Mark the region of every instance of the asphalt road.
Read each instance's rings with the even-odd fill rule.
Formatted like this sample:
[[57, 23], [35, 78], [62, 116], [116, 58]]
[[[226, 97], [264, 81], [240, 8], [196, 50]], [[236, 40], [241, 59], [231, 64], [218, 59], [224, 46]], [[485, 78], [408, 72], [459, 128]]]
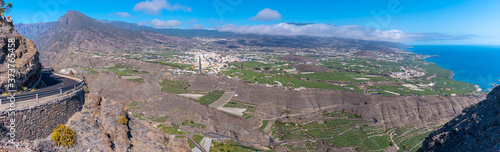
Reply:
[[[51, 95], [60, 94], [62, 88], [62, 92], [73, 89], [75, 85], [79, 86], [77, 85], [81, 82], [75, 80], [60, 76], [54, 75], [50, 73], [43, 73], [42, 76], [42, 80], [46, 85], [45, 87], [34, 91], [21, 93], [15, 95], [16, 102], [26, 101], [27, 100], [36, 99], [36, 94], [38, 94], [38, 98], [46, 97]], [[0, 96], [3, 105], [4, 104], [11, 102], [10, 101], [7, 97], [9, 96]]]

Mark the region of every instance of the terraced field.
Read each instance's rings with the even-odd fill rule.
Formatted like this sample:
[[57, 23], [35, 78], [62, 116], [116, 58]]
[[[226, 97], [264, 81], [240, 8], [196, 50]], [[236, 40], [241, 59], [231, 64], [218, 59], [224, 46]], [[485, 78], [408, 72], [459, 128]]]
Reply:
[[[391, 146], [398, 146], [400, 151], [415, 151], [421, 146], [421, 142], [434, 128], [439, 127], [434, 124], [429, 125], [428, 127], [418, 128], [411, 126], [407, 126], [399, 128], [393, 128], [385, 129], [380, 126], [372, 126], [373, 122], [363, 121], [361, 116], [344, 111], [327, 112], [325, 110], [322, 114], [324, 122], [313, 122], [305, 123], [283, 122], [277, 121], [273, 123], [272, 133], [274, 138], [284, 141], [286, 146], [294, 151], [311, 151], [311, 145], [316, 143], [318, 140], [322, 140], [336, 147], [355, 147], [359, 151], [382, 151]], [[302, 142], [302, 144], [298, 144], [297, 142]]]

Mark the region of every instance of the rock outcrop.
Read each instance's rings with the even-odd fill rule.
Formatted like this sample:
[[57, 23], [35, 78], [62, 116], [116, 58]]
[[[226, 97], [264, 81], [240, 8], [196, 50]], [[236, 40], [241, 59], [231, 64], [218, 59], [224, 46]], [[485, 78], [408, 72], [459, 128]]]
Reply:
[[[29, 147], [36, 151], [111, 151], [190, 151], [184, 139], [180, 139], [168, 137], [165, 133], [151, 127], [128, 113], [125, 107], [124, 103], [117, 101], [104, 98], [91, 94], [86, 97], [87, 99], [82, 112], [77, 113], [65, 124], [76, 132], [76, 144], [68, 149], [61, 146], [55, 146], [50, 137], [34, 141]], [[130, 120], [125, 124], [119, 123], [119, 116], [125, 116]]]
[[446, 151], [461, 152], [459, 151], [468, 152], [473, 151], [490, 152], [496, 152], [500, 151], [500, 87], [495, 87], [484, 101], [464, 109], [463, 113], [458, 116], [447, 123], [441, 128], [430, 134], [423, 143], [423, 146], [418, 150], [422, 152], [433, 151]]
[[[25, 38], [20, 34], [14, 31], [14, 26], [12, 22], [7, 21], [0, 19], [0, 92], [4, 92], [9, 89], [7, 85], [9, 84], [8, 79], [11, 78], [15, 79], [14, 87], [9, 88], [14, 89], [20, 90], [33, 87], [33, 86], [39, 78], [41, 65], [39, 61], [39, 54], [36, 48], [34, 43], [30, 40]], [[14, 49], [13, 53], [9, 53], [9, 48]], [[11, 39], [10, 46], [9, 45], [9, 39]], [[16, 40], [13, 43], [12, 40]], [[14, 77], [8, 74], [14, 75]]]

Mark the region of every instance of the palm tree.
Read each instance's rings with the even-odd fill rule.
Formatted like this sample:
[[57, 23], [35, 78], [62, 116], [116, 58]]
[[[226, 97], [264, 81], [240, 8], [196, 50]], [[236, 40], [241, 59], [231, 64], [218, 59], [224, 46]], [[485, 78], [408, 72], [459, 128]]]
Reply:
[[0, 0], [0, 13], [3, 17], [4, 13], [9, 13], [12, 7], [12, 5], [10, 1], [6, 6], [6, 4], [4, 0]]

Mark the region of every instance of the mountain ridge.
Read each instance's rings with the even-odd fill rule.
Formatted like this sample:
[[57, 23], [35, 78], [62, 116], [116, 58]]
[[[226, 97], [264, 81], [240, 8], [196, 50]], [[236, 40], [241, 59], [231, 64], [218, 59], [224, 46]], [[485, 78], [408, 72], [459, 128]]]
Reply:
[[418, 151], [422, 152], [433, 151], [452, 151], [456, 152], [463, 151], [500, 151], [500, 87], [495, 87], [488, 95], [486, 99], [463, 110], [462, 114], [459, 115], [447, 123], [441, 128], [431, 133], [423, 142], [423, 146]]
[[[167, 36], [161, 37], [161, 42], [153, 36], [121, 28], [108, 24], [100, 22], [81, 13], [76, 11], [69, 11], [64, 15], [52, 26], [42, 33], [40, 34], [33, 40], [43, 53], [42, 57], [42, 61], [49, 65], [55, 65], [50, 62], [58, 63], [59, 59], [63, 59], [65, 55], [79, 49], [97, 51], [107, 51], [142, 50], [148, 48], [160, 48], [164, 45], [181, 43], [186, 40], [175, 37], [169, 37]], [[62, 55], [58, 53], [62, 51]]]
[[[81, 13], [76, 11], [69, 11], [65, 15], [59, 19], [56, 23], [62, 23], [66, 22], [68, 25], [72, 22], [79, 22], [75, 19], [72, 19], [68, 17], [81, 18], [79, 24], [72, 24], [79, 28], [86, 28], [80, 26], [90, 23], [98, 22], [118, 27], [121, 29], [126, 29], [128, 33], [132, 32], [139, 33], [158, 33], [170, 36], [175, 36], [184, 38], [205, 37], [213, 38], [252, 39], [266, 39], [274, 41], [278, 41], [282, 40], [291, 41], [296, 44], [301, 44], [298, 46], [305, 48], [310, 48], [328, 44], [336, 44], [328, 47], [336, 46], [343, 47], [355, 46], [357, 43], [366, 46], [371, 46], [371, 48], [367, 48], [359, 47], [364, 50], [375, 49], [383, 49], [386, 47], [390, 47], [402, 49], [409, 47], [401, 43], [378, 41], [373, 41], [350, 39], [331, 37], [325, 37], [303, 36], [299, 35], [295, 36], [260, 35], [258, 34], [241, 34], [230, 32], [221, 32], [216, 30], [202, 29], [161, 29], [120, 21], [98, 20], [88, 17]], [[269, 46], [282, 47], [279, 45], [271, 45]], [[306, 25], [309, 23], [302, 24], [298, 23], [293, 24]], [[38, 37], [37, 34], [33, 34], [33, 37]], [[262, 43], [252, 44], [255, 45], [262, 45]], [[310, 43], [315, 42], [310, 45], [305, 44]], [[28, 32], [21, 31], [21, 33], [26, 33]], [[323, 41], [325, 43], [320, 43], [319, 41]], [[31, 24], [23, 24], [27, 26]], [[41, 23], [36, 23], [40, 26]], [[34, 41], [38, 44], [39, 41]], [[113, 28], [108, 30], [114, 30]], [[39, 44], [44, 45], [45, 43]]]

